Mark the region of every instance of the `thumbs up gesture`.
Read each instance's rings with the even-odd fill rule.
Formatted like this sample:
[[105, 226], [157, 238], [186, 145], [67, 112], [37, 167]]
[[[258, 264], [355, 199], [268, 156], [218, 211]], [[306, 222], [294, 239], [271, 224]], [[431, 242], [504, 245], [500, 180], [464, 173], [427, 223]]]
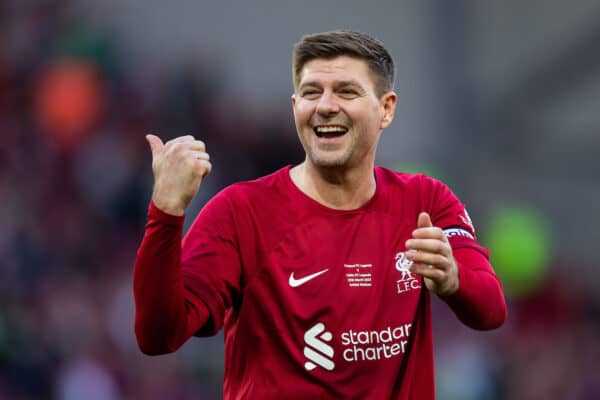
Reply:
[[204, 143], [190, 135], [179, 137], [165, 143], [157, 136], [153, 135], [146, 136], [152, 152], [152, 165], [154, 177], [154, 188], [152, 196], [152, 200], [157, 207], [168, 214], [181, 216], [197, 192], [204, 177], [210, 173], [212, 167]]
[[421, 212], [418, 217], [417, 225], [417, 229], [413, 231], [412, 239], [406, 240], [407, 258], [413, 261], [411, 271], [424, 277], [424, 281], [427, 288], [431, 291], [441, 296], [447, 296], [456, 292], [459, 287], [459, 276], [457, 263], [454, 259], [451, 246], [442, 229], [433, 226], [429, 214], [425, 212]]

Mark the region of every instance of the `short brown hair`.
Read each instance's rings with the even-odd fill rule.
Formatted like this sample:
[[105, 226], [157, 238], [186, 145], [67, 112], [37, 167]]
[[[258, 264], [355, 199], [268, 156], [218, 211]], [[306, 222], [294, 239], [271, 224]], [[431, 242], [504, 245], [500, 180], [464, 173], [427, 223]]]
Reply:
[[293, 56], [293, 83], [295, 88], [299, 86], [301, 72], [305, 64], [312, 60], [320, 58], [325, 59], [330, 59], [340, 56], [348, 56], [358, 58], [366, 61], [375, 78], [376, 95], [380, 96], [394, 89], [394, 81], [395, 69], [392, 57], [382, 42], [364, 33], [343, 30], [304, 35], [294, 47]]

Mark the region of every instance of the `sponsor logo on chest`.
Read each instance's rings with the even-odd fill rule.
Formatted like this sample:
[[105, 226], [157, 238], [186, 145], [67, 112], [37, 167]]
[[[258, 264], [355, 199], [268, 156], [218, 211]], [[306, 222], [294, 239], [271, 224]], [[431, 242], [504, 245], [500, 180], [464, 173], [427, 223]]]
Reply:
[[[380, 330], [357, 330], [349, 329], [338, 334], [335, 342], [341, 355], [341, 361], [348, 363], [383, 360], [400, 356], [408, 350], [408, 342], [412, 324], [407, 323], [395, 327], [389, 326]], [[331, 331], [328, 331], [324, 323], [318, 322], [305, 332], [303, 354], [306, 359], [304, 366], [307, 371], [312, 371], [319, 367], [327, 371], [333, 371], [336, 367], [334, 360], [334, 336]]]

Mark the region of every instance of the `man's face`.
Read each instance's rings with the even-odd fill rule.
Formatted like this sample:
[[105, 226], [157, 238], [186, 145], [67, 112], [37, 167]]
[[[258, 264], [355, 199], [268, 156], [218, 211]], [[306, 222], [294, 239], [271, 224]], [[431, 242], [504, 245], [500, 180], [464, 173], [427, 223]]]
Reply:
[[305, 64], [301, 72], [300, 80], [292, 99], [296, 129], [307, 156], [307, 161], [318, 167], [334, 168], [345, 167], [355, 167], [364, 163], [373, 163], [377, 144], [381, 131], [391, 124], [396, 102], [396, 95], [392, 92], [386, 93], [380, 98], [376, 95], [375, 84], [367, 63], [363, 60], [346, 56], [342, 56], [331, 59], [315, 59]]

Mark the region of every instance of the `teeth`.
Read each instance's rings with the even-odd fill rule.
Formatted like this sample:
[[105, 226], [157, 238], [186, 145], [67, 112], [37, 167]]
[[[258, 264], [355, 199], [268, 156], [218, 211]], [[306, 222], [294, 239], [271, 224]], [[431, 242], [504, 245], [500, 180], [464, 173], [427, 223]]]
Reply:
[[316, 128], [316, 131], [320, 133], [344, 133], [348, 130], [347, 129], [342, 127], [336, 126], [322, 126]]

